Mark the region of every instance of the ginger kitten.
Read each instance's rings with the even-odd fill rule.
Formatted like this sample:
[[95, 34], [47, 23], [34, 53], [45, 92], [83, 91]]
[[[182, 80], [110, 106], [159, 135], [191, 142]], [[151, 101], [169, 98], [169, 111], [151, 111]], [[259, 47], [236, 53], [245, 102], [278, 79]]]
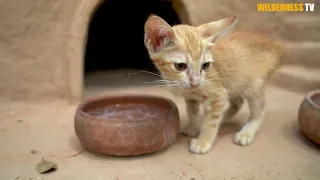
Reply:
[[[183, 96], [186, 100], [189, 123], [183, 133], [192, 137], [199, 136], [192, 139], [189, 146], [189, 150], [194, 153], [200, 154], [209, 152], [215, 139], [222, 121], [231, 117], [237, 113], [242, 106], [245, 98], [248, 102], [251, 113], [249, 119], [243, 127], [235, 136], [235, 142], [243, 146], [251, 144], [264, 119], [265, 107], [265, 102], [264, 87], [268, 79], [273, 72], [283, 64], [284, 49], [278, 44], [263, 36], [257, 34], [242, 32], [233, 32], [238, 18], [235, 16], [216, 21], [196, 27], [185, 25], [177, 25], [172, 27], [161, 18], [152, 14], [147, 20], [145, 24], [145, 45], [148, 50], [150, 58], [158, 69], [172, 91], [177, 95]], [[200, 105], [203, 105], [205, 116], [200, 128], [197, 126]]]

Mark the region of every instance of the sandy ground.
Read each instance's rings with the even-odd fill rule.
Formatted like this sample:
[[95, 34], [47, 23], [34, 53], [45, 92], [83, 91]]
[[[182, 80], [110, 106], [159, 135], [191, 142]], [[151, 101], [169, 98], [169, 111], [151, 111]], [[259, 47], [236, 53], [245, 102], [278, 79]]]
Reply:
[[[99, 155], [84, 151], [76, 156], [70, 157], [83, 149], [75, 136], [73, 123], [74, 115], [77, 105], [70, 105], [66, 102], [57, 100], [50, 102], [20, 102], [5, 100], [0, 101], [0, 180], [7, 180], [19, 179], [28, 180], [35, 179], [54, 180], [154, 180], [276, 180], [320, 180], [320, 148], [312, 143], [301, 134], [297, 122], [298, 109], [301, 101], [307, 91], [320, 87], [319, 73], [317, 69], [307, 69], [294, 67], [284, 68], [267, 90], [267, 108], [266, 119], [253, 144], [246, 147], [241, 147], [234, 144], [232, 138], [248, 115], [248, 110], [246, 105], [231, 123], [223, 126], [211, 152], [204, 155], [195, 155], [188, 151], [189, 138], [180, 135], [175, 143], [167, 149], [156, 153], [144, 156], [124, 158]], [[150, 81], [155, 77], [147, 76], [136, 77], [135, 81], [129, 80], [128, 86], [136, 83], [140, 87], [122, 87], [126, 82], [127, 72], [112, 76], [113, 72], [88, 76], [86, 86], [86, 97], [104, 93], [118, 93], [127, 92], [155, 94], [171, 98], [177, 103], [181, 115], [182, 127], [186, 124], [186, 117], [184, 101], [163, 90], [142, 86], [137, 80]], [[58, 163], [58, 170], [44, 175], [37, 174], [35, 170], [36, 163], [41, 162], [41, 158]], [[112, 77], [118, 77], [116, 81]]]

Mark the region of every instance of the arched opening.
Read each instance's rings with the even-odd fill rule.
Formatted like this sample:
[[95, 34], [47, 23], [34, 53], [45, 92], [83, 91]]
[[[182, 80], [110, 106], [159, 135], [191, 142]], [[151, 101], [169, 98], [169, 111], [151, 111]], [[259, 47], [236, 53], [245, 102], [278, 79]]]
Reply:
[[[159, 15], [171, 25], [178, 24], [180, 23], [178, 16], [172, 6], [172, 2], [167, 0], [143, 0], [139, 1], [125, 0], [106, 0], [97, 10], [93, 16], [88, 29], [88, 37], [85, 55], [84, 71], [85, 73], [85, 89], [89, 91], [95, 88], [124, 87], [132, 85], [132, 83], [127, 84], [126, 82], [127, 74], [139, 70], [156, 71], [153, 64], [149, 59], [146, 49], [143, 42], [144, 32], [144, 24], [148, 16], [153, 13]], [[147, 78], [148, 74], [141, 74], [140, 81], [142, 76]]]

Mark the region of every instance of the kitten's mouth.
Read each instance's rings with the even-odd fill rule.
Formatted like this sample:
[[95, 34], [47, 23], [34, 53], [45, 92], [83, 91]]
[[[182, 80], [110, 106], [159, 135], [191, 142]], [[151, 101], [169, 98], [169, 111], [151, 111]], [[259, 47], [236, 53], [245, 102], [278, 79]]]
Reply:
[[195, 85], [191, 84], [190, 85], [189, 89], [192, 90], [198, 89], [200, 86], [200, 84]]
[[190, 92], [195, 91], [199, 89], [198, 87], [187, 87], [189, 88], [185, 88], [185, 90]]

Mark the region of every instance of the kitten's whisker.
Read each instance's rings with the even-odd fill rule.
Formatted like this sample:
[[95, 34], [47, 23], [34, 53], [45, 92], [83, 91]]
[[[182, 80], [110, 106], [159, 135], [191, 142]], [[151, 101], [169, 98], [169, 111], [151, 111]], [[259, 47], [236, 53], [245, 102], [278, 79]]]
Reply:
[[169, 84], [175, 84], [176, 86], [180, 86], [178, 85], [183, 86], [184, 84], [184, 82], [182, 82], [179, 80], [171, 80], [173, 81], [164, 80]]
[[167, 79], [162, 79], [149, 82], [138, 82], [136, 83], [143, 84], [159, 84], [156, 86], [152, 86], [155, 87], [160, 87], [168, 89], [173, 89], [182, 88], [188, 83], [183, 80], [174, 80], [168, 77], [162, 75], [147, 71], [142, 70], [137, 72], [128, 73], [127, 82], [128, 83], [130, 75], [132, 75], [140, 73], [146, 73], [157, 76], [162, 78], [166, 78]]
[[210, 79], [210, 78], [219, 74], [220, 73], [216, 73], [214, 74], [209, 75], [211, 76], [206, 77], [206, 79]]
[[130, 75], [141, 73], [143, 72], [146, 73], [157, 76], [162, 77], [161, 75], [151, 72], [142, 70], [140, 71], [129, 73], [127, 74]]
[[161, 79], [159, 80], [154, 80], [157, 81], [162, 82], [166, 82], [170, 80]]
[[135, 83], [146, 84], [168, 84], [165, 82], [137, 82]]
[[175, 87], [174, 86], [172, 87], [164, 86], [158, 85], [160, 86], [153, 86], [150, 88], [158, 88], [168, 90], [170, 91], [171, 90]]
[[142, 70], [140, 71], [135, 72], [131, 73], [128, 73], [127, 77], [127, 81], [126, 84], [128, 84], [129, 76], [132, 75], [140, 73], [146, 73], [157, 76], [162, 78], [163, 77], [167, 78], [168, 79], [173, 80], [171, 78], [158, 74], [151, 72]]
[[155, 86], [162, 87], [175, 87], [179, 85], [180, 84], [160, 84]]

